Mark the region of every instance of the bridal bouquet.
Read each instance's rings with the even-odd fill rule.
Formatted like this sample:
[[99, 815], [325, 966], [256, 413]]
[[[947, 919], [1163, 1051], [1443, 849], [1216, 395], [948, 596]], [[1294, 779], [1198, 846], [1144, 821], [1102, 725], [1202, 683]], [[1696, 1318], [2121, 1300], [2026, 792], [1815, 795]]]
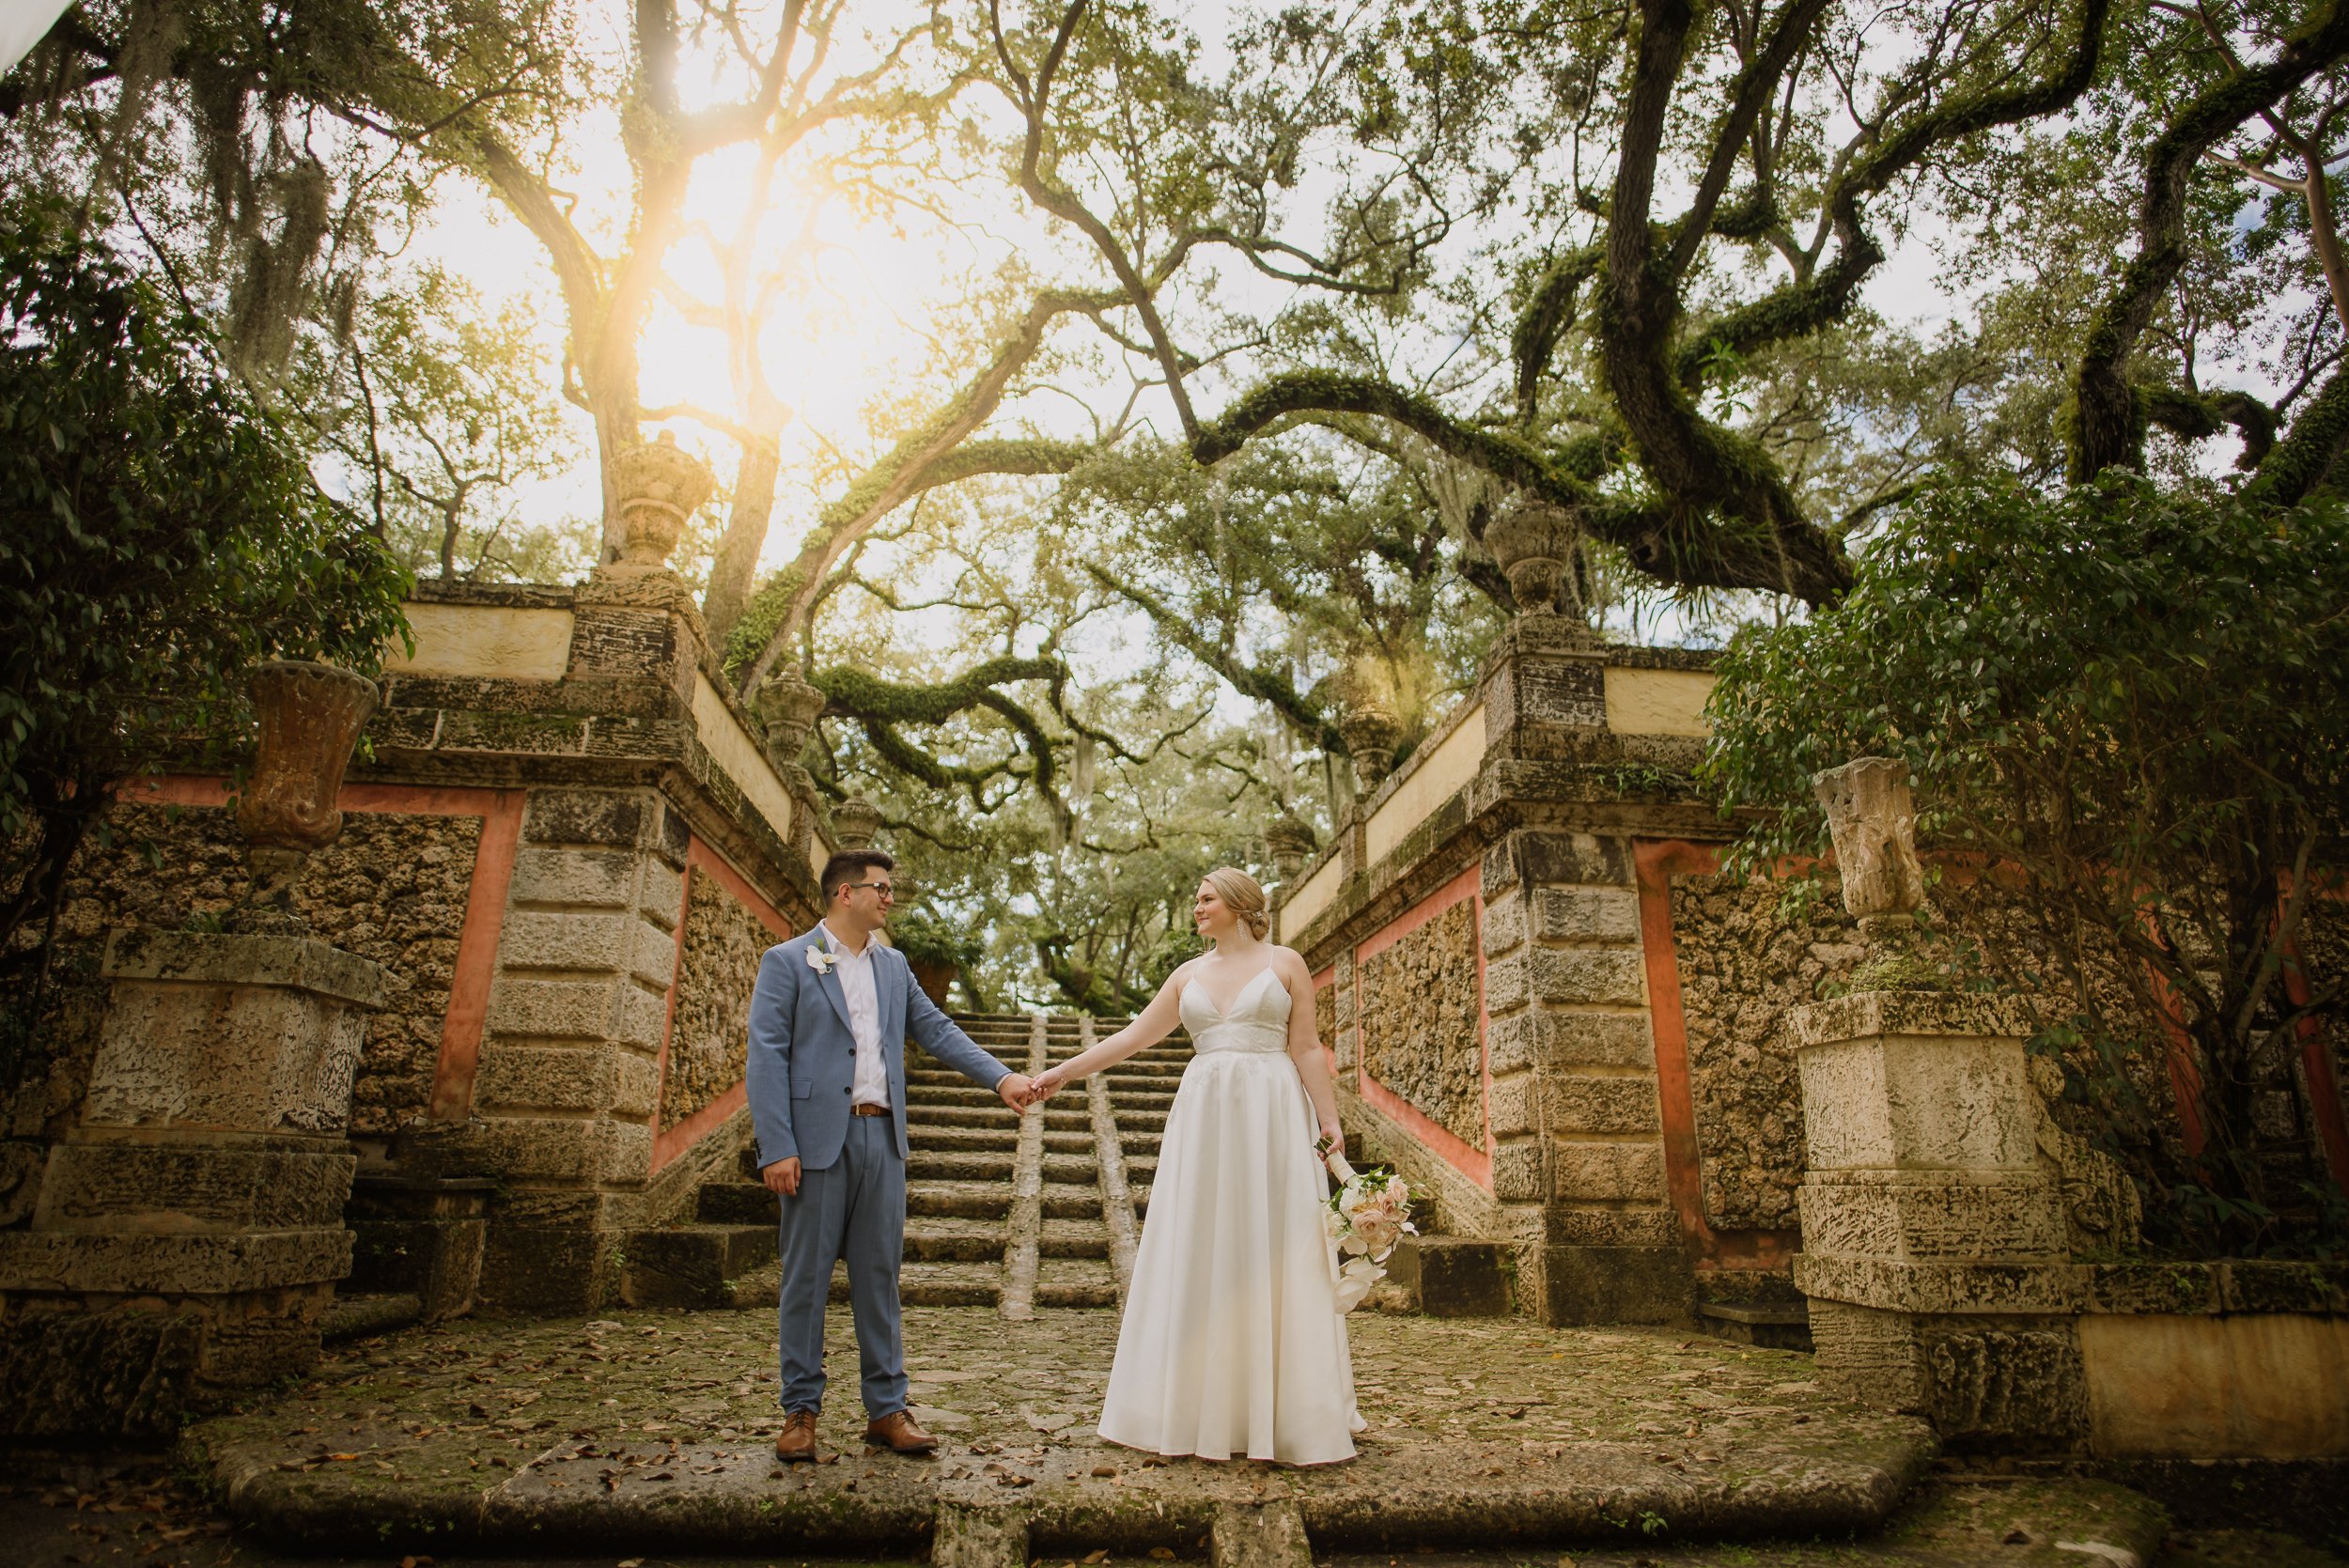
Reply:
[[1336, 1292], [1339, 1312], [1350, 1312], [1386, 1273], [1385, 1263], [1405, 1234], [1418, 1234], [1408, 1215], [1414, 1193], [1404, 1178], [1382, 1167], [1356, 1173], [1341, 1155], [1331, 1152], [1328, 1161], [1338, 1185], [1329, 1201], [1323, 1223], [1337, 1253], [1345, 1259], [1337, 1270]]

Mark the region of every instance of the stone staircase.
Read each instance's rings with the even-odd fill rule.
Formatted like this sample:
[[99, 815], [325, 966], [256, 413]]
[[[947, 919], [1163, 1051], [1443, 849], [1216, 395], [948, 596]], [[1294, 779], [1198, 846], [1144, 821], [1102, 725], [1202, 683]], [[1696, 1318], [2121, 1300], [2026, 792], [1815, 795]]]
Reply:
[[[1119, 1306], [1149, 1202], [1165, 1121], [1192, 1048], [1180, 1033], [1075, 1085], [1025, 1117], [1012, 1112], [990, 1092], [908, 1048], [908, 1211], [900, 1295], [909, 1305], [995, 1307], [1006, 1319], [1025, 1319], [1041, 1310]], [[631, 1307], [771, 1309], [779, 1289], [774, 1198], [756, 1179], [755, 1150], [745, 1149], [738, 1169], [699, 1188], [690, 1222], [634, 1233], [627, 1243], [621, 1296]], [[1463, 1316], [1506, 1315], [1511, 1305], [1501, 1248], [1433, 1234], [1406, 1244], [1367, 1308]], [[1036, 1014], [957, 1016], [957, 1021], [974, 1041], [1012, 1067], [1033, 1074], [1075, 1055], [1128, 1020]], [[846, 1299], [845, 1267], [832, 1280], [833, 1299]], [[1349, 1137], [1348, 1157], [1361, 1163], [1364, 1151]]]
[[[908, 1048], [908, 1216], [900, 1294], [910, 1305], [990, 1306], [1021, 1319], [1040, 1309], [1115, 1306], [1130, 1266], [1140, 1211], [1132, 1183], [1146, 1187], [1173, 1092], [1190, 1053], [1187, 1043], [1168, 1042], [1066, 1091], [1029, 1116], [1015, 1114], [992, 1093]], [[756, 1179], [755, 1150], [745, 1149], [737, 1170], [701, 1186], [690, 1222], [634, 1234], [627, 1246], [622, 1292], [630, 1305], [680, 1309], [771, 1306], [779, 1285], [774, 1198]], [[1072, 1056], [1125, 1022], [1060, 1015], [971, 1015], [956, 1020], [974, 1041], [1016, 1069], [1032, 1073]], [[846, 1298], [845, 1267], [832, 1281], [834, 1299]]]

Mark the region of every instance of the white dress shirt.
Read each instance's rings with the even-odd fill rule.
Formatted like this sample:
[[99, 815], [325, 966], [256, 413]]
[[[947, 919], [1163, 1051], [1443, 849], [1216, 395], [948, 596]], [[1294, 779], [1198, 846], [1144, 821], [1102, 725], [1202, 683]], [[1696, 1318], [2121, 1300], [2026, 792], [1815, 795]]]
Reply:
[[854, 1043], [854, 1062], [851, 1089], [851, 1104], [889, 1107], [890, 1099], [882, 1048], [873, 954], [877, 943], [869, 937], [863, 952], [853, 952], [824, 923], [821, 927], [827, 949], [835, 959], [834, 971], [842, 986]]

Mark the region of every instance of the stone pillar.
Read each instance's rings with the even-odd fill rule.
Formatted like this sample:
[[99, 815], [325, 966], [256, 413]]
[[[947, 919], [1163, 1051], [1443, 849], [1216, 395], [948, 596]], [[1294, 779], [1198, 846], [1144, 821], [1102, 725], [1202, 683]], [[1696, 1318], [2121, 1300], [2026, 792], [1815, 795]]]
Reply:
[[1806, 1124], [1808, 1170], [1799, 1199], [1805, 1250], [1794, 1259], [1796, 1281], [1806, 1294], [1822, 1383], [1869, 1404], [1927, 1415], [1946, 1438], [2072, 1445], [2086, 1434], [2084, 1382], [2073, 1315], [2080, 1302], [2055, 1179], [2038, 1156], [2034, 1098], [2024, 1050], [2029, 1022], [2012, 999], [1923, 991], [1866, 991], [1792, 1011], [1788, 1022], [1797, 1045]]
[[529, 792], [468, 1121], [410, 1142], [415, 1169], [495, 1178], [479, 1287], [484, 1305], [510, 1311], [579, 1312], [597, 1309], [614, 1287], [620, 1235], [637, 1224], [636, 1198], [649, 1173], [666, 996], [674, 973], [689, 833], [682, 816], [653, 788], [544, 788]]
[[30, 1228], [0, 1234], [0, 1428], [19, 1436], [164, 1433], [183, 1411], [215, 1402], [226, 1391], [304, 1371], [319, 1354], [318, 1315], [351, 1262], [351, 1239], [341, 1219], [356, 1163], [345, 1136], [367, 1013], [383, 1005], [380, 967], [304, 936], [116, 933], [103, 959], [110, 995], [80, 1124], [53, 1147]]
[[1519, 1259], [1520, 1296], [1546, 1324], [1675, 1322], [1688, 1316], [1694, 1279], [1667, 1195], [1636, 893], [1628, 838], [1521, 829], [1486, 853], [1483, 874], [1494, 1192], [1500, 1203], [1541, 1204], [1539, 1218], [1519, 1224], [1539, 1253]]

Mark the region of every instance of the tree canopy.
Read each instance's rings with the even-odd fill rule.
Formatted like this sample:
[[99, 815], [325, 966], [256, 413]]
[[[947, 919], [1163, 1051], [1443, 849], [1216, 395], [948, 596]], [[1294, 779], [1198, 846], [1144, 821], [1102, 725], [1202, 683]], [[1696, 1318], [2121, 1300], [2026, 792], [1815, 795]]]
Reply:
[[[571, 481], [666, 426], [724, 475], [680, 561], [742, 691], [795, 668], [829, 695], [811, 765], [826, 788], [869, 793], [1003, 940], [990, 973], [1091, 993], [1089, 975], [1143, 975], [1170, 927], [1102, 868], [1163, 855], [1168, 886], [1251, 847], [1215, 826], [1293, 810], [1326, 833], [1349, 787], [1338, 719], [1350, 702], [1392, 706], [1407, 747], [1456, 698], [1512, 599], [1484, 536], [1504, 507], [1538, 500], [1578, 531], [1575, 606], [1620, 633], [1700, 640], [1827, 611], [1952, 482], [2085, 488], [2116, 467], [2170, 491], [2284, 515], [2328, 493], [2348, 411], [2349, 285], [2337, 218], [2349, 27], [2337, 0], [1394, 0], [1246, 9], [1204, 39], [1181, 9], [1141, 0], [737, 4], [732, 0], [82, 1], [0, 85], [0, 170], [63, 201], [219, 337], [250, 396], [302, 429], [319, 474], [419, 571], [493, 577], [581, 571], [608, 548], [600, 484]], [[850, 417], [818, 420], [822, 345], [898, 334], [901, 347]], [[661, 354], [692, 334], [710, 348], [696, 380], [661, 380]], [[975, 845], [1028, 867], [988, 892], [961, 859]], [[496, 237], [492, 262], [432, 241], [459, 223]], [[848, 311], [844, 266], [880, 305]]]

